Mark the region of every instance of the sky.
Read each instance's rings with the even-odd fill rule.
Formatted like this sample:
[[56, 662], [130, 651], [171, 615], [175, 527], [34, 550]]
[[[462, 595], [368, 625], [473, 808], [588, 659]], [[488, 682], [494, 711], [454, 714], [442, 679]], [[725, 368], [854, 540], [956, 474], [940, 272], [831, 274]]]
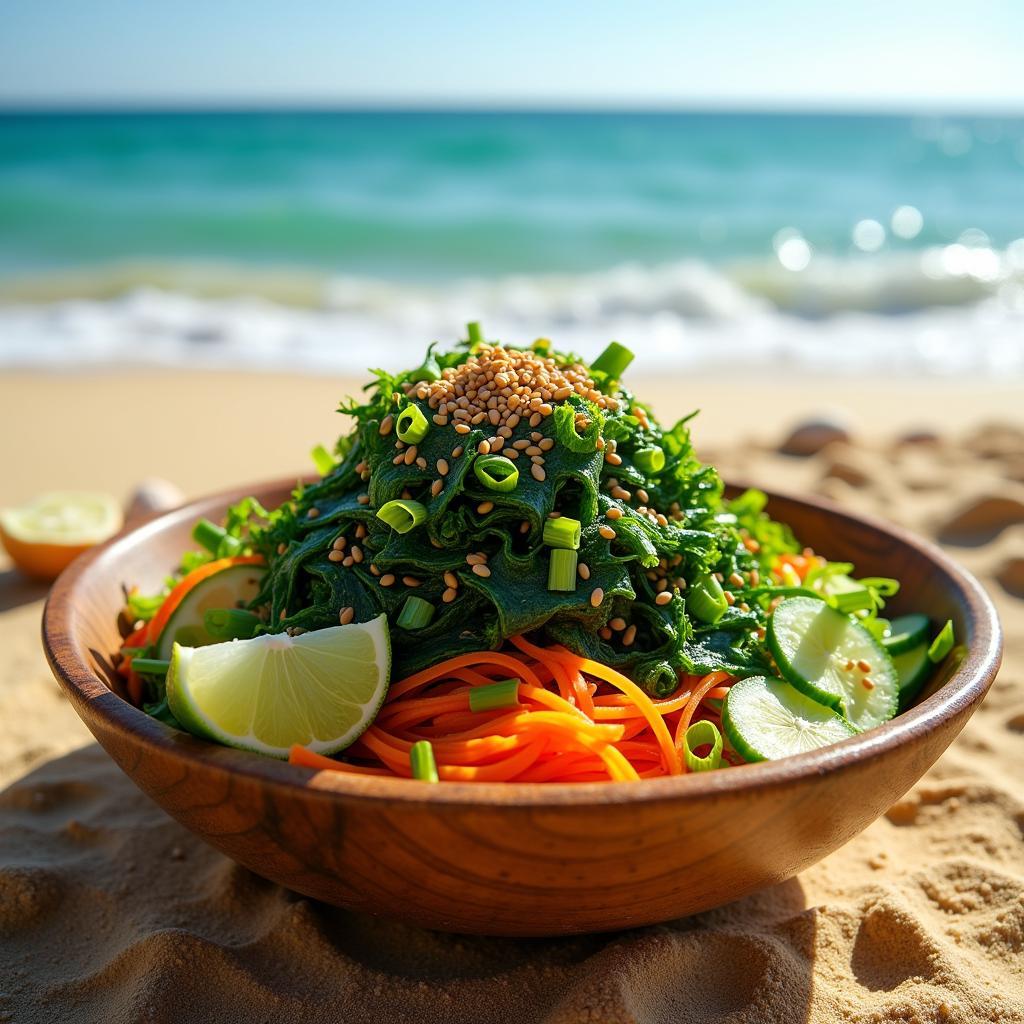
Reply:
[[513, 3], [398, 0], [370, 5], [334, 0], [4, 0], [0, 50], [0, 104], [6, 106], [287, 105], [751, 107], [1024, 111], [1024, 3], [1019, 0], [836, 2], [832, 0], [636, 0], [611, 4], [602, 0], [517, 0]]

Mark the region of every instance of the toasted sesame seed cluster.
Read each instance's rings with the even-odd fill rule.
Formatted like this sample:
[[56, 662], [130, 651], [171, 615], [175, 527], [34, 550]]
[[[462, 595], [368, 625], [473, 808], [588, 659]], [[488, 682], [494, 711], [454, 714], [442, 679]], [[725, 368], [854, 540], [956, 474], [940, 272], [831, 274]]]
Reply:
[[601, 392], [582, 364], [558, 365], [553, 358], [540, 356], [537, 352], [508, 349], [498, 346], [483, 346], [458, 366], [444, 369], [439, 380], [408, 383], [404, 388], [407, 395], [413, 395], [434, 410], [433, 422], [441, 427], [452, 422], [458, 432], [463, 433], [487, 421], [497, 429], [497, 436], [511, 436], [511, 431], [522, 419], [528, 419], [531, 427], [536, 427], [552, 413], [552, 403], [562, 401], [574, 394], [587, 398], [601, 409], [616, 410], [620, 406], [617, 399]]

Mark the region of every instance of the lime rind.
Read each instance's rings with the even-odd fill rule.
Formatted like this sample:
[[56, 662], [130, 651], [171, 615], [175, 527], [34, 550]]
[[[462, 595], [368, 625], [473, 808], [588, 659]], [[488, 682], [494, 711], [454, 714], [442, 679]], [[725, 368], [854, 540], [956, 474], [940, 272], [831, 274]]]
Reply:
[[390, 675], [391, 649], [386, 617], [382, 615], [370, 622], [331, 627], [292, 637], [276, 634], [194, 648], [175, 645], [167, 682], [168, 703], [177, 720], [191, 732], [230, 746], [285, 759], [293, 743], [322, 754], [336, 753], [355, 742], [374, 719], [386, 695]]
[[858, 730], [836, 711], [811, 698], [783, 680], [755, 675], [739, 681], [730, 688], [723, 704], [722, 715], [723, 730], [735, 750], [747, 761], [773, 760], [822, 748], [858, 734]]
[[[897, 710], [899, 680], [890, 656], [862, 625], [817, 598], [799, 596], [785, 599], [773, 612], [768, 627], [767, 644], [784, 679], [809, 697], [836, 710], [858, 729], [868, 729], [891, 719]], [[870, 688], [862, 684], [865, 673], [845, 667], [852, 662], [870, 665]]]

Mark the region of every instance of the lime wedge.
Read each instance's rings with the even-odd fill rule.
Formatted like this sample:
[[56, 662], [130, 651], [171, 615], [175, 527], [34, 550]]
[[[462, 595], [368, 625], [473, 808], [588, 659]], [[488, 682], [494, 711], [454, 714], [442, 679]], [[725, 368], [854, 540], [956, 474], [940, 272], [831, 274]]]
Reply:
[[386, 616], [382, 615], [370, 622], [331, 627], [291, 637], [281, 633], [193, 648], [175, 644], [167, 680], [167, 698], [172, 713], [187, 730], [230, 746], [286, 759], [293, 743], [322, 754], [336, 753], [353, 743], [374, 720], [386, 693], [390, 674], [391, 652]]
[[41, 495], [28, 504], [17, 508], [9, 508], [0, 512], [0, 522], [5, 533], [23, 543], [77, 546], [97, 544], [120, 530], [122, 518], [118, 503], [111, 497], [104, 494], [80, 492], [54, 492]]

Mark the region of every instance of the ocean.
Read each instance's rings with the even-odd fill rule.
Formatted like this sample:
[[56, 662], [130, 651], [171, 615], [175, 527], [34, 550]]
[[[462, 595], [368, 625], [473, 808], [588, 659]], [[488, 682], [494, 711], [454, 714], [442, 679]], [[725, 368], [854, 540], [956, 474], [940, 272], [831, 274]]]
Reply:
[[283, 112], [29, 113], [0, 115], [0, 366], [173, 365], [349, 370], [412, 359], [427, 341], [454, 339], [467, 319], [482, 319], [487, 335], [515, 343], [548, 334], [563, 346], [591, 355], [613, 336], [636, 350], [639, 370], [728, 368], [950, 375], [1024, 373], [1024, 118], [737, 113]]

